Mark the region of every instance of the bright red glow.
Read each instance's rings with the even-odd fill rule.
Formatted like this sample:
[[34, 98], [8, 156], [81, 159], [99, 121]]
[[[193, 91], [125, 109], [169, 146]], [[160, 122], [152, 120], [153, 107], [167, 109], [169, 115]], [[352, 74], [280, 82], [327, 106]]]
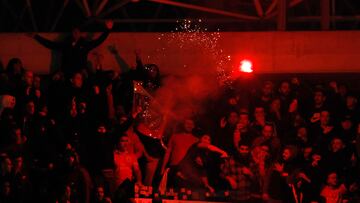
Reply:
[[240, 64], [239, 68], [240, 72], [244, 72], [249, 73], [253, 72], [253, 66], [251, 61], [249, 60], [245, 60], [247, 59], [243, 60], [240, 63]]

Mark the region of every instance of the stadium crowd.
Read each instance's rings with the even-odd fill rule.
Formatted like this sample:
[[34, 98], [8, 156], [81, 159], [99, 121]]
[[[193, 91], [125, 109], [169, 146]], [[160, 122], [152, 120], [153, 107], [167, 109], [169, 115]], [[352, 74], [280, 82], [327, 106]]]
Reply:
[[[212, 193], [219, 191], [230, 191], [232, 202], [281, 202], [285, 203], [316, 202], [336, 203], [345, 202], [359, 202], [360, 167], [360, 111], [358, 96], [351, 86], [332, 81], [326, 84], [307, 84], [296, 77], [281, 81], [262, 81], [262, 85], [248, 90], [236, 86], [231, 90], [226, 90], [218, 99], [207, 102], [204, 113], [183, 118], [167, 129], [164, 138], [167, 149], [155, 149], [156, 153], [151, 153], [142, 132], [138, 127], [143, 109], [134, 108], [134, 81], [141, 81], [145, 90], [154, 91], [161, 86], [159, 69], [142, 65], [140, 54], [136, 54], [137, 67], [123, 72], [97, 70], [92, 72], [85, 70], [87, 53], [106, 39], [108, 31], [93, 41], [84, 41], [75, 31], [71, 40], [57, 44], [38, 35], [32, 35], [38, 42], [51, 49], [60, 49], [64, 54], [62, 70], [48, 76], [41, 76], [23, 67], [22, 61], [17, 58], [11, 59], [6, 67], [0, 74], [0, 163], [0, 203], [28, 202], [89, 203], [134, 201], [134, 186], [165, 186], [162, 177], [167, 174], [166, 187], [180, 190], [184, 188]], [[107, 23], [108, 30], [113, 26]]]

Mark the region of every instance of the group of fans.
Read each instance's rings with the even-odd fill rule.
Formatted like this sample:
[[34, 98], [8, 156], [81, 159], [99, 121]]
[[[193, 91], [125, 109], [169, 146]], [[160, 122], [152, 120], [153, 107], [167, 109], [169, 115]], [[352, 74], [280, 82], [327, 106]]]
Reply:
[[[62, 50], [63, 54], [62, 70], [49, 76], [37, 76], [30, 70], [24, 69], [21, 60], [17, 58], [11, 59], [0, 75], [0, 157], [1, 161], [0, 176], [0, 202], [86, 202], [133, 202], [133, 184], [151, 186], [161, 190], [164, 186], [180, 190], [184, 188], [212, 193], [219, 191], [230, 191], [232, 202], [281, 202], [285, 203], [316, 202], [359, 202], [360, 112], [357, 96], [351, 86], [334, 82], [314, 85], [306, 84], [297, 77], [281, 81], [262, 81], [261, 87], [245, 87], [236, 82], [231, 90], [224, 86], [222, 96], [203, 103], [206, 110], [172, 122], [170, 126], [165, 127], [163, 140], [166, 147], [154, 155], [149, 148], [148, 135], [138, 128], [144, 109], [134, 107], [134, 81], [139, 81], [150, 93], [161, 86], [159, 71], [155, 65], [150, 68], [143, 65], [137, 52], [136, 57], [137, 67], [122, 72], [97, 70], [93, 72], [86, 70], [86, 54], [107, 38], [108, 31], [93, 41], [85, 41], [80, 35], [76, 29], [71, 38], [61, 43], [50, 41], [38, 35], [31, 35], [38, 42], [49, 48]], [[106, 27], [109, 31], [113, 24], [107, 21]]]

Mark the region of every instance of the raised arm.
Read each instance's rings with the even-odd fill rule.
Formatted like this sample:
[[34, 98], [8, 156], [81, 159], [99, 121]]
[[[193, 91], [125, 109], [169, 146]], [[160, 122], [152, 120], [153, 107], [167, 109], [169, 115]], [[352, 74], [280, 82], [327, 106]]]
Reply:
[[141, 71], [145, 70], [144, 69], [144, 66], [141, 59], [141, 55], [139, 50], [135, 50], [134, 53], [135, 53], [136, 61], [136, 70]]
[[144, 75], [146, 75], [145, 66], [144, 66], [142, 61], [141, 59], [141, 55], [139, 50], [135, 50], [136, 64], [135, 75], [132, 77], [135, 78], [137, 80], [144, 80], [146, 76]]
[[121, 56], [118, 51], [115, 44], [111, 45], [110, 45], [107, 47], [111, 54], [112, 53], [114, 55], [115, 59], [117, 62], [119, 66], [121, 74], [122, 74], [129, 71], [130, 70], [131, 70], [130, 66], [127, 63]]
[[98, 46], [106, 40], [113, 26], [113, 21], [106, 21], [105, 26], [106, 24], [106, 31], [101, 34], [97, 39], [87, 42], [87, 47], [89, 50], [93, 49]]

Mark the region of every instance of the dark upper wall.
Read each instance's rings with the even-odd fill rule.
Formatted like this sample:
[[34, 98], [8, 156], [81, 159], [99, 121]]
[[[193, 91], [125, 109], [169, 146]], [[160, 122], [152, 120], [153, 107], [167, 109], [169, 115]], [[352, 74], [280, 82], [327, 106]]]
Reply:
[[[223, 68], [236, 67], [241, 59], [247, 58], [253, 61], [256, 73], [313, 73], [346, 72], [360, 72], [360, 31], [337, 31], [335, 32], [246, 32], [222, 33], [217, 45], [218, 50], [223, 50], [223, 57], [231, 56], [231, 61]], [[99, 47], [89, 54], [89, 60], [94, 62], [94, 52], [102, 55], [103, 67], [110, 69], [117, 69], [118, 65], [114, 57], [108, 50], [108, 45], [116, 45], [121, 55], [130, 65], [134, 65], [134, 49], [140, 49], [145, 63], [157, 63], [164, 72], [172, 72], [183, 71], [184, 67], [206, 67], [211, 66], [210, 61], [214, 62], [217, 58], [209, 59], [208, 50], [195, 42], [193, 48], [179, 48], [186, 35], [179, 37], [171, 33], [111, 33], [108, 39]], [[25, 67], [40, 73], [48, 73], [51, 66], [58, 66], [58, 54], [51, 52], [23, 34], [0, 34], [0, 59], [5, 66], [11, 57], [18, 57], [22, 59]], [[50, 39], [56, 38], [59, 34], [41, 34]], [[207, 33], [204, 37], [211, 43], [212, 33]], [[199, 38], [192, 38], [189, 34], [189, 39], [200, 40]], [[171, 44], [167, 41], [171, 39]]]

